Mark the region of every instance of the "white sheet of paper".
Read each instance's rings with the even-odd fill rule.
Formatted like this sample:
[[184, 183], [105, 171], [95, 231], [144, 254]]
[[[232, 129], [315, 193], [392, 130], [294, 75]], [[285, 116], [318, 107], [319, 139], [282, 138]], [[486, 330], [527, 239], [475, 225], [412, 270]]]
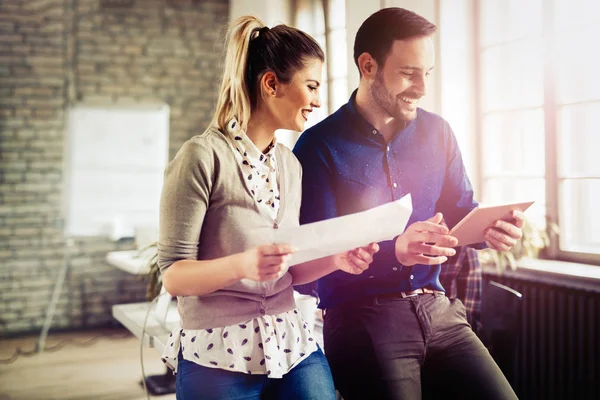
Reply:
[[[391, 239], [403, 232], [412, 213], [412, 203], [410, 193], [400, 199], [362, 212], [290, 228], [271, 229], [271, 243], [283, 243], [291, 245], [297, 249], [288, 264], [290, 266], [350, 250], [374, 242], [378, 242]], [[268, 235], [260, 235], [264, 238], [268, 239]]]

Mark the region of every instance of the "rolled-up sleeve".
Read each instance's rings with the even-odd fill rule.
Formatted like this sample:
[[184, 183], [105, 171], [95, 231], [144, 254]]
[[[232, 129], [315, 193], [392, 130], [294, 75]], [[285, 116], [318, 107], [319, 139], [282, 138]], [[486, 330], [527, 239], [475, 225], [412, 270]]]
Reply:
[[158, 250], [158, 263], [162, 274], [175, 262], [182, 259], [198, 260], [198, 250], [200, 234], [207, 209], [214, 176], [214, 153], [202, 138], [194, 138], [184, 144], [175, 157], [166, 168], [160, 203], [160, 227]]

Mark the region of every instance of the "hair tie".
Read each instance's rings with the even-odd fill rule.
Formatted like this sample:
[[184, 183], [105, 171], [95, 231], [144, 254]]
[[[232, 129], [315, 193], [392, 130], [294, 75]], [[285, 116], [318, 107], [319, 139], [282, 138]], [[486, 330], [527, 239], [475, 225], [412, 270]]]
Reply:
[[262, 35], [263, 35], [270, 30], [269, 27], [265, 26], [262, 26], [264, 27], [254, 29], [253, 32], [254, 33], [252, 39], [255, 39]]

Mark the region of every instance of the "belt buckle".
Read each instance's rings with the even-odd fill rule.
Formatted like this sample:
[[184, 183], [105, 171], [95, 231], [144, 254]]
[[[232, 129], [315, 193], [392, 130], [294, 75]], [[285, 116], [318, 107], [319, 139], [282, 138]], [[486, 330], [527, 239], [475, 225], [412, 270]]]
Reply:
[[400, 292], [402, 298], [414, 297], [419, 295], [419, 294], [423, 293], [423, 291], [419, 289], [417, 289], [412, 291], [406, 292]]

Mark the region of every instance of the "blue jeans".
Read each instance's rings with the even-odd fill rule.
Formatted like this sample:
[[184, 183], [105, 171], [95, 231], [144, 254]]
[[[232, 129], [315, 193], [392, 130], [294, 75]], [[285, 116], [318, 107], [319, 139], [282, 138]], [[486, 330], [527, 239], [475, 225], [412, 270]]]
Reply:
[[176, 381], [176, 400], [234, 400], [279, 400], [335, 400], [336, 396], [330, 369], [324, 354], [319, 348], [280, 379], [272, 379], [264, 375], [254, 375], [201, 366], [197, 364], [179, 357]]

